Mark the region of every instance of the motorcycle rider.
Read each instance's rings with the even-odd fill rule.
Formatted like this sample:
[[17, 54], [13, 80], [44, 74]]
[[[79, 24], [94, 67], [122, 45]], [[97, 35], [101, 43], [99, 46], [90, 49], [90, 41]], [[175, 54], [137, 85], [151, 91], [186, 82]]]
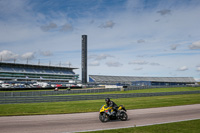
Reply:
[[115, 104], [112, 100], [111, 102], [110, 98], [106, 98], [105, 101], [107, 105], [107, 107], [112, 107], [113, 109], [112, 115], [115, 115], [117, 112], [118, 107], [117, 104]]

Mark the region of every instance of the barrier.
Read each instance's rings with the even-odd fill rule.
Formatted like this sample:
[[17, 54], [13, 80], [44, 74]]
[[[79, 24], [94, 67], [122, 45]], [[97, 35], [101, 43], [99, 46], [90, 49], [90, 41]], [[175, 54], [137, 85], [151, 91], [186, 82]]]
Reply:
[[14, 92], [16, 91], [8, 92], [0, 92], [0, 97], [13, 96], [38, 96], [51, 95], [66, 94], [70, 94], [87, 93], [97, 93], [108, 92], [119, 91], [124, 90], [122, 91], [133, 90], [147, 89], [156, 88], [167, 88], [171, 87], [169, 88], [176, 87], [188, 87], [186, 86], [137, 86], [139, 87], [135, 86], [129, 86], [126, 88], [115, 88], [99, 89], [81, 89], [75, 90], [77, 89], [71, 90], [67, 90], [69, 89], [64, 90], [54, 91], [55, 90], [49, 91], [38, 91], [22, 92]]
[[58, 96], [12, 96], [0, 97], [0, 104], [8, 104], [25, 103], [33, 103], [50, 102], [55, 102], [72, 101], [89, 100], [105, 99], [105, 98], [109, 97], [113, 99], [122, 98], [140, 97], [160, 96], [173, 95], [191, 94], [199, 94], [200, 92], [200, 91], [182, 91], [180, 92], [166, 92], [148, 93], [137, 93], [119, 94], [108, 94], [90, 95], [76, 95]]

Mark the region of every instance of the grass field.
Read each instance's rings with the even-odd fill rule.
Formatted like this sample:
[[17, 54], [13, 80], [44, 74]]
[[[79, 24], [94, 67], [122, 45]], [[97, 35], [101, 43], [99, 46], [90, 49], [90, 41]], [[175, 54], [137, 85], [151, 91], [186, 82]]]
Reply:
[[[24, 115], [36, 115], [57, 114], [72, 113], [93, 112], [97, 112], [101, 106], [101, 105], [105, 104], [104, 99], [103, 97], [102, 100], [96, 100], [76, 101], [59, 102], [45, 103], [38, 103], [18, 104], [1, 104], [0, 107], [0, 116], [5, 116]], [[182, 105], [195, 104], [199, 104], [200, 102], [200, 94], [190, 94], [186, 95], [182, 95], [164, 96], [144, 97], [129, 98], [113, 99], [112, 100], [116, 102], [116, 104], [120, 105], [121, 104], [125, 105], [126, 109], [140, 109], [145, 108], [160, 107], [171, 106]]]
[[[94, 112], [98, 112], [101, 105], [105, 104], [103, 97], [102, 100], [96, 100], [78, 101], [74, 101], [43, 103], [38, 103], [16, 104], [0, 104], [0, 116], [11, 116], [32, 115], [37, 115], [58, 114], [73, 113]], [[115, 99], [111, 99], [119, 105], [121, 104], [125, 105], [126, 109], [138, 109], [158, 107], [175, 106], [179, 105], [200, 104], [200, 94], [189, 94], [185, 95], [179, 95], [163, 96], [145, 97], [127, 98]], [[129, 128], [109, 130], [89, 132], [86, 133], [122, 133], [126, 132], [133, 133], [200, 133], [200, 120], [191, 120], [193, 121], [188, 121], [156, 125], [140, 127]], [[139, 90], [128, 91], [108, 92], [106, 94], [110, 94], [129, 93], [143, 93], [162, 92], [185, 91], [191, 91], [200, 90], [200, 87], [182, 87], [178, 88], [159, 88]], [[97, 94], [105, 94], [103, 93], [95, 93]]]
[[85, 95], [98, 94], [96, 95], [101, 94], [119, 94], [134, 93], [148, 93], [163, 92], [170, 92], [185, 91], [193, 91], [200, 90], [200, 87], [176, 87], [172, 88], [160, 88], [144, 89], [138, 90], [122, 91], [114, 91], [110, 92], [94, 93], [87, 93], [71, 94], [58, 94], [57, 96], [73, 95]]
[[[97, 93], [98, 94], [111, 94], [126, 93], [144, 93], [159, 92], [166, 92], [181, 91], [191, 91], [200, 90], [200, 87], [175, 87], [171, 88], [160, 88], [144, 89], [139, 90], [123, 91], [115, 91], [111, 92]], [[46, 89], [42, 90], [24, 90], [8, 91], [0, 91], [0, 93], [3, 92], [27, 92], [42, 91], [54, 91], [54, 89]], [[93, 94], [95, 93], [80, 93], [80, 95], [85, 94], [89, 94], [87, 95]], [[68, 89], [58, 89], [61, 91], [65, 91]], [[93, 89], [91, 88], [85, 88], [88, 89]], [[74, 90], [73, 88], [72, 90]], [[69, 95], [68, 93], [67, 95]]]
[[127, 128], [122, 129], [106, 130], [101, 131], [85, 132], [86, 133], [200, 133], [200, 120], [190, 120], [192, 121], [187, 121], [179, 122], [164, 124], [154, 125], [141, 127]]

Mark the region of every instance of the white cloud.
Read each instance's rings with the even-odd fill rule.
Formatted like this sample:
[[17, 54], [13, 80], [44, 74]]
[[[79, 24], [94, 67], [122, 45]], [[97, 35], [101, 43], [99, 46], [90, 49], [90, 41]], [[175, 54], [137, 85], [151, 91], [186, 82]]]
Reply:
[[60, 26], [55, 23], [52, 22], [47, 25], [44, 25], [40, 27], [42, 31], [46, 32], [55, 30], [58, 31], [65, 32], [69, 31], [73, 31], [73, 26], [71, 24], [65, 23], [65, 24]]
[[159, 65], [161, 64], [157, 63], [152, 62], [151, 64], [150, 62], [150, 65], [155, 66], [161, 66]]
[[42, 30], [46, 32], [51, 30], [57, 28], [57, 25], [55, 23], [51, 23], [47, 25], [45, 25], [40, 27]]
[[189, 46], [190, 49], [200, 49], [200, 41], [195, 41], [197, 42], [194, 42], [190, 45]]
[[132, 65], [132, 64], [137, 65], [147, 65], [148, 64], [152, 66], [160, 66], [160, 64], [158, 63], [152, 62], [140, 61], [142, 60], [137, 60], [135, 61], [131, 61], [127, 64]]
[[106, 65], [109, 67], [120, 67], [124, 65], [119, 62], [111, 61], [107, 62], [106, 61]]
[[54, 54], [50, 51], [40, 51], [40, 54], [44, 56], [52, 56]]
[[0, 52], [0, 57], [2, 61], [7, 61], [16, 60], [19, 56], [19, 55], [7, 50], [4, 50]]
[[35, 58], [35, 53], [33, 52], [28, 52], [22, 55], [21, 56], [22, 59], [27, 60], [25, 59], [31, 60]]
[[184, 71], [188, 70], [188, 67], [187, 66], [183, 66], [177, 69], [179, 71]]
[[138, 42], [136, 43], [145, 43], [145, 40], [141, 39], [136, 41]]
[[0, 52], [0, 59], [1, 57], [2, 61], [6, 61], [19, 60], [17, 59], [23, 60], [27, 60], [27, 59], [31, 60], [35, 58], [35, 52], [28, 52], [24, 54], [20, 55], [12, 52], [13, 51], [4, 50]]
[[127, 64], [134, 64], [141, 65], [145, 65], [149, 63], [145, 61], [135, 60], [137, 61], [131, 61]]
[[99, 61], [94, 61], [90, 63], [89, 62], [89, 66], [100, 66], [100, 65]]
[[91, 55], [88, 57], [89, 59], [100, 60], [104, 60], [110, 57], [113, 58], [114, 58], [114, 56], [107, 54], [101, 54], [99, 55]]
[[171, 13], [171, 10], [167, 9], [164, 9], [156, 12], [163, 16], [168, 15], [172, 14]]
[[68, 31], [72, 31], [73, 30], [73, 26], [70, 24], [67, 23], [62, 26], [60, 31], [67, 32]]
[[112, 27], [116, 24], [114, 22], [110, 20], [111, 21], [108, 21], [104, 23], [99, 26], [101, 28], [114, 28]]
[[134, 68], [134, 70], [142, 70], [144, 68], [140, 67], [136, 67], [138, 68]]
[[171, 48], [171, 50], [176, 50], [179, 45], [180, 44], [174, 44], [170, 46]]
[[197, 67], [197, 71], [200, 71], [200, 67]]

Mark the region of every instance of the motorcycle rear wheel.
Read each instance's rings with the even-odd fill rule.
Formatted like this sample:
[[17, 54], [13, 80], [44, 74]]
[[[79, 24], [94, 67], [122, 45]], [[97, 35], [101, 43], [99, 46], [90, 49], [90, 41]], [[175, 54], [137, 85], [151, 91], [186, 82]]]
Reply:
[[128, 118], [128, 116], [126, 112], [121, 112], [120, 115], [120, 120], [122, 121], [126, 121]]

